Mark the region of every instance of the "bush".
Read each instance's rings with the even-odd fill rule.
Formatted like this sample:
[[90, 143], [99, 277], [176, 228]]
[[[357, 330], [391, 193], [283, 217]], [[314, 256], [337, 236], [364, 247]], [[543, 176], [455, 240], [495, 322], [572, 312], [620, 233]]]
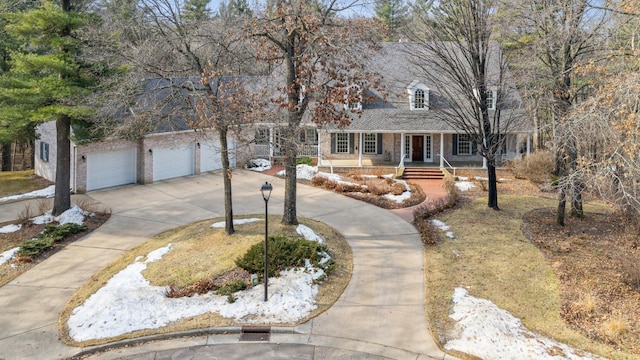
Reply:
[[525, 158], [508, 162], [505, 167], [518, 179], [527, 179], [536, 184], [543, 184], [548, 182], [555, 167], [553, 154], [549, 151], [536, 151]]
[[17, 255], [23, 258], [32, 259], [43, 253], [52, 247], [56, 242], [60, 242], [70, 235], [72, 235], [86, 230], [88, 228], [84, 225], [79, 225], [70, 223], [58, 226], [54, 224], [49, 224], [35, 237], [22, 243], [17, 253]]
[[[275, 276], [282, 271], [295, 267], [301, 267], [305, 266], [305, 259], [308, 259], [314, 267], [321, 268], [327, 273], [331, 270], [333, 263], [331, 260], [320, 265], [320, 262], [325, 254], [330, 252], [326, 246], [317, 242], [303, 239], [295, 239], [282, 236], [270, 236], [269, 241], [268, 257], [269, 262], [268, 273], [270, 277]], [[258, 274], [263, 278], [264, 268], [264, 241], [263, 241], [252, 246], [246, 254], [235, 261], [236, 265], [244, 269], [250, 273]]]
[[444, 182], [445, 182], [444, 186], [447, 192], [447, 197], [444, 199], [440, 199], [425, 206], [419, 208], [414, 211], [414, 224], [420, 234], [423, 243], [427, 245], [436, 245], [440, 238], [440, 231], [434, 226], [430, 220], [432, 216], [442, 211], [454, 207], [459, 198], [459, 192], [455, 185], [455, 180], [451, 177], [447, 177]]
[[217, 290], [217, 294], [223, 296], [231, 296], [235, 293], [239, 291], [246, 290], [247, 286], [246, 282], [242, 280], [237, 280], [223, 285], [219, 288]]
[[312, 166], [312, 159], [309, 157], [300, 157], [296, 159], [296, 164], [298, 165], [302, 164]]

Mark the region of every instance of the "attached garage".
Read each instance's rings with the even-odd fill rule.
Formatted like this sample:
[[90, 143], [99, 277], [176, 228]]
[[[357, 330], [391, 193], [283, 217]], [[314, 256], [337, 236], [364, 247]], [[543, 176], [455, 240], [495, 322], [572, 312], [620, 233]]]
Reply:
[[[200, 171], [203, 172], [213, 171], [217, 170], [222, 169], [222, 159], [219, 141], [215, 140], [215, 141], [204, 142], [201, 148], [200, 167]], [[230, 154], [229, 158], [231, 167], [235, 167], [235, 141], [229, 138], [228, 143]]]
[[194, 144], [189, 144], [172, 147], [155, 147], [152, 149], [153, 153], [153, 181], [157, 181], [172, 178], [191, 175], [195, 174], [195, 155]]
[[125, 149], [91, 153], [86, 154], [87, 168], [87, 183], [86, 187], [87, 191], [135, 183], [136, 181], [136, 148]]

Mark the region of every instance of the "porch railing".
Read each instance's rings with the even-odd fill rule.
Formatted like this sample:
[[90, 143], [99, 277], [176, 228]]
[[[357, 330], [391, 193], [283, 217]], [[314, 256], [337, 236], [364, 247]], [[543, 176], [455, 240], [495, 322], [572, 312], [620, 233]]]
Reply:
[[[253, 148], [255, 156], [263, 158], [268, 158], [272, 156], [278, 156], [282, 155], [281, 148], [277, 146], [273, 147], [273, 153], [271, 153], [271, 148], [269, 144], [254, 144]], [[318, 145], [305, 145], [307, 144], [298, 146], [298, 156], [301, 157], [307, 156], [310, 157], [318, 157]]]
[[[448, 167], [452, 169], [453, 175], [455, 178], [456, 168], [451, 165], [446, 159], [444, 156], [439, 155], [443, 161]], [[445, 168], [446, 170], [446, 165]]]

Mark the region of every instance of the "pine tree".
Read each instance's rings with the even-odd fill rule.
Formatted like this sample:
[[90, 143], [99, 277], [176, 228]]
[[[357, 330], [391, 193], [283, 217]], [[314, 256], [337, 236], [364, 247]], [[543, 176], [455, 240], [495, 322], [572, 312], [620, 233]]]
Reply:
[[185, 19], [192, 21], [200, 21], [208, 19], [210, 16], [210, 12], [207, 6], [210, 0], [185, 0], [184, 5], [184, 11], [183, 11]]
[[52, 1], [45, 1], [35, 9], [7, 14], [7, 22], [6, 31], [22, 43], [22, 51], [12, 53], [11, 68], [0, 79], [0, 102], [4, 119], [15, 127], [33, 127], [38, 123], [52, 120], [56, 121], [57, 138], [56, 189], [54, 201], [53, 214], [58, 215], [70, 208], [70, 128], [72, 121], [83, 122], [91, 112], [89, 108], [79, 105], [79, 98], [89, 93], [89, 87], [94, 81], [92, 67], [80, 61], [81, 43], [76, 36], [78, 32], [88, 21], [88, 15], [70, 11], [70, 0], [62, 0], [59, 7]]
[[403, 0], [375, 0], [375, 7], [376, 19], [387, 27], [388, 35], [386, 40], [391, 41], [398, 40], [402, 34], [402, 28], [406, 25], [409, 15], [408, 7], [405, 5]]

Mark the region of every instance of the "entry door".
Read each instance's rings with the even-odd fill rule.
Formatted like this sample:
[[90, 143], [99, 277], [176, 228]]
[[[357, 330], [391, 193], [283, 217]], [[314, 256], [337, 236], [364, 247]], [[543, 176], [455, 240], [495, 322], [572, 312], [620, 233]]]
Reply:
[[424, 161], [424, 136], [422, 135], [413, 135], [412, 138], [412, 161]]

